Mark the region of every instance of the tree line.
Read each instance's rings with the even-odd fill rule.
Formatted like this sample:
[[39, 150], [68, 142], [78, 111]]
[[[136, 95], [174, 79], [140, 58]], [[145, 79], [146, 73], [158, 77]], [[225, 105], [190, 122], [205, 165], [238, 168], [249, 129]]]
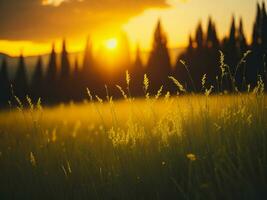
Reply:
[[56, 51], [53, 44], [46, 72], [45, 73], [41, 56], [39, 57], [33, 74], [30, 82], [27, 81], [27, 74], [25, 62], [23, 55], [19, 56], [17, 70], [13, 80], [9, 80], [7, 59], [4, 57], [0, 70], [0, 105], [5, 107], [14, 96], [24, 100], [26, 95], [35, 100], [41, 98], [43, 103], [52, 104], [60, 102], [77, 101], [82, 101], [86, 96], [85, 89], [88, 88], [100, 96], [105, 97], [109, 91], [115, 97], [119, 97], [120, 93], [114, 85], [117, 84], [127, 88], [124, 76], [126, 69], [130, 72], [132, 85], [130, 87], [132, 97], [144, 95], [143, 82], [144, 73], [148, 75], [150, 82], [150, 90], [155, 92], [163, 86], [163, 91], [176, 92], [175, 86], [169, 78], [171, 76], [175, 77], [188, 91], [200, 92], [203, 88], [203, 79], [205, 79], [205, 84], [216, 88], [218, 92], [240, 90], [238, 91], [246, 90], [248, 85], [252, 87], [256, 85], [259, 79], [266, 81], [267, 45], [267, 16], [264, 1], [261, 5], [257, 3], [257, 13], [253, 28], [253, 32], [250, 45], [244, 33], [242, 19], [240, 19], [237, 26], [235, 16], [233, 16], [229, 32], [221, 41], [218, 37], [215, 23], [210, 16], [208, 23], [207, 32], [204, 31], [200, 21], [197, 27], [194, 36], [190, 35], [189, 38], [188, 46], [182, 54], [178, 56], [175, 66], [171, 64], [167, 37], [159, 19], [154, 32], [152, 49], [146, 64], [142, 62], [140, 50], [137, 47], [135, 61], [132, 63], [124, 63], [118, 67], [119, 71], [111, 77], [105, 76], [105, 71], [100, 68], [93, 55], [92, 50], [92, 42], [88, 40], [84, 53], [83, 67], [79, 67], [77, 59], [73, 67], [71, 67], [65, 40], [63, 40], [60, 65], [58, 67]]

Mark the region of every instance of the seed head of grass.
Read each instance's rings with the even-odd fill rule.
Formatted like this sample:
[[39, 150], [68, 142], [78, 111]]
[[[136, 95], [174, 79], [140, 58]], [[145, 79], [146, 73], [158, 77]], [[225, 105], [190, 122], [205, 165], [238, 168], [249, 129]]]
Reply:
[[146, 94], [149, 86], [149, 80], [147, 75], [145, 74], [144, 73], [144, 78], [143, 83], [145, 92]]
[[122, 88], [121, 86], [117, 85], [115, 86], [118, 88], [122, 95], [124, 99], [127, 99], [128, 98], [126, 94]]
[[176, 79], [172, 76], [169, 76], [169, 79], [173, 81], [173, 82], [177, 87], [180, 91], [186, 93], [186, 91], [182, 84]]
[[164, 99], [167, 100], [171, 97], [169, 96], [171, 96], [169, 90], [165, 95]]
[[36, 103], [37, 110], [42, 111], [42, 109], [41, 98], [38, 98], [37, 105]]
[[37, 163], [36, 162], [35, 156], [34, 156], [33, 152], [30, 152], [30, 163], [33, 164], [31, 165], [35, 167]]
[[34, 106], [30, 97], [29, 97], [27, 94], [26, 99], [31, 111], [35, 110], [34, 109]]
[[95, 95], [95, 96], [97, 100], [100, 104], [103, 104], [103, 100], [97, 95]]
[[205, 96], [209, 96], [212, 92], [214, 88], [214, 86], [209, 87], [211, 88], [205, 90]]
[[128, 87], [129, 87], [130, 81], [131, 80], [130, 75], [127, 69], [126, 74], [126, 82]]
[[160, 95], [161, 96], [163, 88], [163, 86], [161, 86], [159, 90], [158, 90], [156, 95], [155, 98], [156, 100], [159, 99]]
[[24, 106], [23, 105], [20, 99], [16, 96], [14, 96], [15, 99], [18, 105], [17, 108], [20, 112], [22, 111]]
[[88, 95], [91, 102], [93, 101], [93, 97], [89, 89], [87, 88], [86, 87], [87, 92], [87, 96]]
[[225, 69], [225, 64], [224, 60], [225, 62], [225, 57], [223, 52], [220, 50], [219, 49], [220, 57], [220, 70], [221, 68], [222, 78], [224, 75], [226, 70]]
[[201, 80], [202, 89], [203, 88], [205, 88], [206, 80], [207, 76], [208, 75], [204, 74]]

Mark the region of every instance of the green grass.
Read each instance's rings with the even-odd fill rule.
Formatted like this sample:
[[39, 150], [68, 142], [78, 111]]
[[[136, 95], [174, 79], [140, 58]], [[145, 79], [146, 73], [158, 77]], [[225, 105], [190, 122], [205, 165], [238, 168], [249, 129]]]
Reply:
[[41, 108], [40, 104], [35, 108], [33, 104], [30, 108], [24, 108], [20, 105], [18, 110], [4, 111], [0, 115], [0, 199], [262, 199], [267, 198], [267, 103], [265, 94], [255, 92], [246, 94], [226, 95], [187, 95], [179, 97], [164, 97], [146, 95], [146, 99], [132, 99], [125, 97], [125, 100], [114, 102], [110, 99], [107, 103], [100, 102], [89, 102], [81, 104], [62, 105], [54, 108]]

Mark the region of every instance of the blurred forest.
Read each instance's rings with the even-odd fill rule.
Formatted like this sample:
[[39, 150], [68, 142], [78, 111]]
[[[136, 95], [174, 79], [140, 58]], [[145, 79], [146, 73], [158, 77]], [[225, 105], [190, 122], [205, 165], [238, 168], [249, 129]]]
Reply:
[[[205, 31], [202, 26], [201, 22], [197, 25], [195, 33], [189, 36], [188, 46], [184, 52], [178, 55], [176, 65], [171, 65], [167, 36], [159, 19], [154, 32], [152, 48], [147, 63], [143, 63], [141, 57], [139, 48], [137, 47], [134, 63], [129, 60], [129, 49], [126, 35], [120, 49], [123, 55], [115, 73], [111, 76], [106, 73], [101, 65], [92, 54], [92, 41], [88, 39], [84, 53], [82, 66], [79, 66], [78, 60], [71, 66], [67, 49], [66, 40], [62, 41], [62, 49], [60, 57], [60, 63], [57, 62], [57, 55], [53, 44], [49, 60], [48, 66], [44, 68], [42, 57], [39, 57], [34, 71], [29, 82], [27, 78], [28, 74], [24, 56], [21, 54], [18, 60], [17, 69], [14, 78], [10, 80], [7, 58], [3, 58], [0, 68], [0, 106], [5, 107], [16, 96], [23, 100], [27, 95], [35, 101], [41, 98], [43, 104], [53, 104], [61, 102], [78, 101], [82, 101], [86, 96], [86, 87], [101, 97], [106, 97], [106, 85], [111, 95], [115, 98], [121, 97], [120, 91], [116, 88], [116, 84], [126, 88], [125, 75], [125, 71], [128, 70], [131, 76], [131, 86], [130, 84], [131, 95], [136, 97], [144, 95], [143, 82], [144, 73], [149, 77], [150, 85], [150, 92], [155, 93], [163, 86], [163, 91], [176, 92], [175, 86], [168, 77], [173, 76], [183, 84], [187, 91], [200, 92], [203, 88], [202, 80], [205, 79], [205, 83], [207, 87], [213, 86], [218, 91], [246, 91], [249, 84], [252, 87], [256, 85], [259, 79], [266, 81], [267, 45], [267, 17], [265, 4], [257, 4], [257, 13], [253, 28], [253, 34], [249, 41], [244, 34], [242, 18], [237, 21], [233, 15], [228, 35], [221, 40], [217, 37], [216, 25], [210, 16], [208, 20], [208, 26]], [[235, 79], [235, 85], [231, 82]]]

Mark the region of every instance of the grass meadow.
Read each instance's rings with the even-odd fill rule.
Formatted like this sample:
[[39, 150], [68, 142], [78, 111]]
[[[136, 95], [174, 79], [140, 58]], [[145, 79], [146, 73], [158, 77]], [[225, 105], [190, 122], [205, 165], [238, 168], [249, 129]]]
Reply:
[[[125, 99], [114, 102], [110, 96], [104, 101], [97, 96], [93, 96], [88, 89], [88, 100], [80, 104], [70, 104], [47, 108], [41, 106], [41, 101], [34, 105], [28, 97], [28, 106], [24, 106], [15, 96], [18, 108], [2, 111], [0, 117], [0, 199], [7, 199], [263, 199], [267, 197], [267, 100], [263, 92], [264, 86], [261, 81], [254, 90], [243, 93], [210, 95], [211, 90], [206, 90], [204, 95], [189, 94], [178, 96], [171, 96], [167, 93], [163, 95], [160, 89], [155, 97], [147, 93], [145, 98], [141, 99], [130, 98], [121, 87], [117, 86]], [[184, 91], [183, 87], [174, 78], [170, 77], [177, 86], [179, 91]], [[144, 88], [146, 92], [149, 84], [149, 79], [145, 75]], [[131, 78], [126, 73], [126, 79], [128, 86]]]

